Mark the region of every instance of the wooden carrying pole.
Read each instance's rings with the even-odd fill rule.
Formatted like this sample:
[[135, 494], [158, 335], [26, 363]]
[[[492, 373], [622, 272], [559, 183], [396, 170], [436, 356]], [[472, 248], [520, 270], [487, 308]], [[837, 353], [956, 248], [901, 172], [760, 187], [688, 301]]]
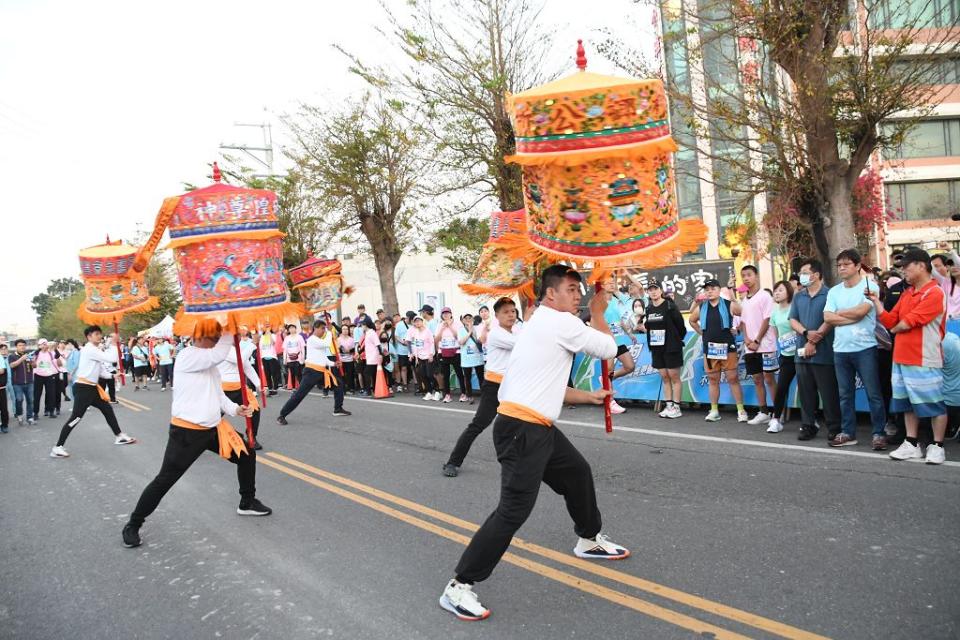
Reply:
[[[612, 420], [611, 404], [612, 400], [612, 394], [604, 398], [604, 408], [605, 430], [608, 433], [612, 433], [613, 429]], [[612, 382], [610, 378], [608, 361], [605, 359], [601, 359], [601, 383], [604, 390], [612, 391]], [[599, 294], [602, 290], [602, 286], [600, 282], [595, 283], [595, 295]], [[605, 321], [602, 317], [599, 320], [601, 322]], [[592, 318], [591, 320], [595, 322], [598, 320]]]

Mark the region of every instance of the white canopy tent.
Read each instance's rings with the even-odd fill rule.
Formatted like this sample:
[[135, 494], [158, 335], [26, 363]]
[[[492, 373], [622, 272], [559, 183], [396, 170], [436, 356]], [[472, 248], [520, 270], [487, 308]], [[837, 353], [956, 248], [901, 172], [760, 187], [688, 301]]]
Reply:
[[169, 338], [174, 337], [173, 331], [174, 319], [167, 314], [158, 324], [146, 330], [140, 332], [139, 336], [151, 338]]

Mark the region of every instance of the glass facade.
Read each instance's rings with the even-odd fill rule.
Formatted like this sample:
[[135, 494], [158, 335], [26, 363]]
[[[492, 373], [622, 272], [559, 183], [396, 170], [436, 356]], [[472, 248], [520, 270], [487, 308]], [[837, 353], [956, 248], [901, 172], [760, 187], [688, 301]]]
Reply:
[[[928, 120], [919, 123], [907, 133], [905, 141], [899, 148], [885, 151], [884, 155], [885, 159], [904, 159], [951, 156], [960, 156], [960, 119], [945, 119], [943, 120]], [[890, 125], [883, 125], [888, 130]]]
[[952, 27], [960, 23], [960, 0], [880, 0], [868, 3], [869, 16], [868, 23], [870, 28], [879, 29], [890, 29]]
[[895, 183], [888, 183], [885, 188], [890, 205], [896, 213], [900, 221], [946, 219], [960, 212], [960, 180], [949, 180], [947, 181], [934, 181]]
[[[933, 85], [960, 84], [960, 57], [944, 57], [928, 63], [924, 63], [921, 78], [925, 83]], [[890, 66], [891, 74], [914, 74], [918, 63], [905, 60], [895, 62]]]

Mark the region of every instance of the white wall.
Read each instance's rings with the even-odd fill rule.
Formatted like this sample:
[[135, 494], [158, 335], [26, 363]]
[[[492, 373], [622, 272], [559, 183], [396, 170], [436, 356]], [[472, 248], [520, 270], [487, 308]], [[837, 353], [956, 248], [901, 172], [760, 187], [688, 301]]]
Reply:
[[[468, 312], [476, 313], [480, 305], [490, 302], [490, 298], [479, 298], [465, 295], [457, 285], [466, 279], [463, 275], [445, 268], [442, 251], [432, 254], [424, 252], [405, 254], [401, 257], [396, 272], [398, 302], [400, 307], [399, 312], [404, 313], [408, 310], [418, 311], [420, 306], [418, 293], [443, 294], [445, 306], [450, 306], [457, 317]], [[378, 308], [382, 308], [382, 300], [377, 272], [372, 258], [364, 257], [347, 258], [338, 256], [343, 265], [342, 273], [346, 285], [355, 287], [355, 292], [344, 299], [341, 307], [345, 314], [356, 315], [356, 306], [363, 303], [371, 316]], [[436, 308], [435, 311], [439, 317], [440, 308]]]

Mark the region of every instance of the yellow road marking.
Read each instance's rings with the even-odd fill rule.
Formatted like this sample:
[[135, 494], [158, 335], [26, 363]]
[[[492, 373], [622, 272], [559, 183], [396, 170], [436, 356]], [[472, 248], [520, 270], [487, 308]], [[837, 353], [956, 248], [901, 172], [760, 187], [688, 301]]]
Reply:
[[[826, 637], [720, 603], [675, 589], [560, 552], [514, 537], [511, 544], [517, 548], [610, 580], [695, 608], [786, 638], [798, 640], [827, 640]], [[270, 452], [266, 455], [319, 476], [326, 478], [435, 519], [471, 532], [476, 531], [479, 525], [344, 477], [315, 467], [279, 453]]]
[[145, 411], [149, 411], [152, 409], [147, 406], [119, 396], [117, 396], [117, 399], [122, 402], [133, 407], [135, 407]]
[[[503, 557], [504, 561], [537, 574], [652, 617], [692, 631], [698, 634], [711, 633], [712, 637], [722, 640], [746, 640], [748, 637], [671, 610], [559, 570], [508, 552]], [[455, 542], [466, 545], [471, 541], [469, 537], [440, 526], [300, 472], [260, 456], [257, 461], [281, 472], [397, 519]]]
[[124, 407], [136, 412], [141, 412], [144, 410], [133, 405], [124, 399], [118, 396], [117, 399], [120, 404]]

